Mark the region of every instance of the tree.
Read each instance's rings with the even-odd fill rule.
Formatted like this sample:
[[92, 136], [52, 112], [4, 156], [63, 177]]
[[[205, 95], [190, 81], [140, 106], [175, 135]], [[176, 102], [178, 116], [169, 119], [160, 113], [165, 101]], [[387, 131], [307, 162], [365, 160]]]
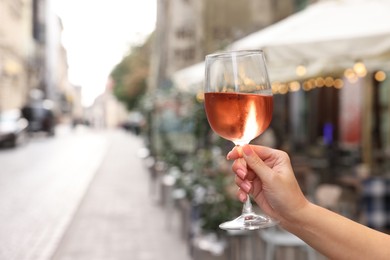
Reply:
[[117, 99], [125, 104], [128, 110], [132, 110], [138, 106], [142, 96], [146, 93], [147, 85], [147, 81], [149, 73], [149, 66], [151, 42], [151, 37], [143, 44], [144, 45], [131, 47], [129, 54], [124, 57], [120, 63], [116, 65], [110, 75], [113, 80], [113, 92]]

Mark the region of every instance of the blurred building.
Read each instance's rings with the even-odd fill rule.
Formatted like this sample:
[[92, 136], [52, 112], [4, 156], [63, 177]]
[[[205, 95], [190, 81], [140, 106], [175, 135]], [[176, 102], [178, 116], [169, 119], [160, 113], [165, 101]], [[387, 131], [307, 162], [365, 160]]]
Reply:
[[78, 123], [82, 123], [80, 122], [86, 123], [86, 118], [85, 111], [84, 107], [82, 103], [82, 91], [81, 86], [69, 85], [70, 87], [65, 90], [61, 96], [61, 98], [60, 102], [63, 112], [62, 120], [64, 123], [68, 121], [68, 122], [72, 122], [73, 124]]
[[[153, 49], [152, 49], [149, 84], [149, 91], [154, 99], [155, 110], [154, 123], [163, 122], [163, 111], [170, 109], [168, 101], [164, 109], [162, 93], [172, 88], [172, 75], [179, 70], [200, 62], [204, 60], [205, 55], [223, 49], [236, 40], [268, 26], [288, 16], [302, 8], [311, 1], [303, 0], [299, 1], [293, 0], [243, 0], [239, 1], [233, 0], [157, 0], [157, 18]], [[154, 133], [150, 134], [152, 145], [159, 143], [159, 126], [154, 124], [153, 129]], [[190, 104], [182, 102], [183, 109]], [[172, 94], [177, 100], [177, 95]], [[185, 142], [190, 143], [186, 138]]]
[[[326, 28], [318, 25], [319, 21], [329, 22], [328, 14], [333, 14], [335, 24], [341, 28], [365, 28], [365, 26], [345, 25], [343, 21], [350, 21], [359, 20], [365, 13], [379, 15], [374, 9], [368, 12], [367, 6], [351, 9], [358, 2], [344, 1], [328, 1], [324, 0], [312, 6], [311, 11], [321, 8], [322, 12], [317, 12], [307, 19], [300, 19], [300, 24], [292, 23], [292, 19], [287, 19], [283, 22], [276, 25], [278, 29], [289, 23], [288, 27], [276, 34], [267, 34], [269, 38], [276, 39], [272, 44], [268, 43], [265, 51], [269, 58], [274, 52], [274, 57], [280, 56], [284, 52], [289, 57], [283, 61], [279, 60], [274, 72], [274, 79], [284, 76], [275, 72], [280, 68], [295, 75], [288, 79], [280, 79], [272, 84], [274, 94], [274, 108], [271, 128], [276, 132], [279, 147], [291, 152], [308, 155], [314, 158], [315, 166], [322, 169], [331, 168], [329, 176], [336, 173], [335, 167], [349, 170], [359, 163], [367, 164], [372, 171], [378, 174], [389, 171], [390, 145], [389, 103], [390, 99], [390, 82], [388, 78], [388, 44], [382, 44], [385, 48], [374, 56], [371, 52], [372, 43], [358, 48], [356, 44], [364, 41], [351, 38], [345, 46], [349, 46], [343, 51], [335, 56], [335, 61], [331, 62], [330, 56], [323, 60], [331, 69], [318, 69], [316, 73], [308, 75], [310, 65], [320, 60], [320, 51], [315, 55], [309, 50], [305, 36], [305, 44], [299, 45], [295, 39], [291, 42], [298, 48], [294, 50], [279, 44], [280, 39], [286, 40], [290, 31], [292, 35], [298, 35], [298, 29], [302, 30], [302, 34], [312, 35], [305, 26], [316, 20], [316, 28]], [[193, 65], [174, 73], [173, 81], [179, 91], [184, 90], [191, 91], [194, 96], [201, 88], [204, 71], [203, 63]], [[372, 33], [372, 29], [383, 23], [376, 21], [369, 23], [364, 20], [371, 29], [360, 33], [360, 38], [368, 38]], [[235, 45], [233, 49], [248, 48], [247, 46], [261, 46], [261, 35], [257, 33], [259, 44], [243, 44], [245, 37], [237, 42], [242, 44]], [[289, 54], [295, 53], [298, 49], [302, 50], [291, 68], [287, 68], [292, 58]], [[379, 41], [385, 42], [388, 37], [388, 29], [378, 35]], [[353, 52], [348, 51], [353, 47], [359, 51], [357, 56], [350, 59], [342, 55], [351, 56]], [[313, 38], [313, 50], [320, 50], [318, 38]], [[304, 57], [303, 53], [311, 53], [313, 60], [309, 61]], [[324, 44], [326, 51], [331, 49], [331, 43], [327, 40]], [[339, 7], [343, 13], [337, 20], [336, 12]], [[270, 30], [260, 30], [259, 33], [268, 33], [276, 28], [271, 26]], [[354, 14], [355, 19], [346, 19], [346, 14]], [[295, 8], [300, 9], [306, 4], [302, 1]], [[332, 32], [338, 27], [329, 26], [327, 31]], [[332, 10], [323, 7], [328, 4], [333, 6]], [[299, 15], [291, 17], [296, 22], [298, 17], [303, 17]], [[386, 17], [387, 12], [380, 12], [382, 17]], [[320, 30], [320, 34], [324, 36], [324, 30]], [[248, 39], [253, 42], [253, 34]], [[338, 41], [334, 46], [342, 46]], [[364, 51], [369, 51], [368, 55], [363, 55]], [[378, 11], [382, 7], [374, 6]], [[358, 1], [363, 4], [371, 2]], [[278, 48], [271, 51], [272, 46]], [[274, 1], [272, 6], [278, 5]], [[334, 36], [328, 39], [338, 38]]]
[[0, 28], [0, 110], [19, 107], [23, 104], [27, 91], [26, 87], [28, 74], [28, 67], [26, 63], [26, 57], [28, 54], [28, 46], [27, 42], [29, 33], [29, 28], [31, 25], [31, 12], [27, 6], [29, 1], [15, 0], [0, 0], [0, 15], [1, 19]]
[[0, 15], [1, 19], [0, 28], [0, 110], [15, 108], [20, 108], [28, 101], [29, 95], [33, 89], [40, 89], [43, 93], [43, 98], [53, 101], [57, 109], [60, 114], [71, 114], [73, 103], [79, 99], [73, 97], [78, 94], [74, 87], [69, 83], [67, 74], [68, 68], [66, 52], [61, 42], [62, 29], [63, 29], [61, 21], [53, 12], [53, 0], [0, 0]]
[[117, 99], [112, 92], [112, 81], [109, 79], [106, 86], [105, 92], [100, 95], [96, 98], [91, 106], [85, 110], [85, 114], [84, 116], [91, 126], [98, 129], [115, 128], [121, 126], [126, 120], [128, 116], [128, 112], [124, 104]]
[[169, 86], [172, 74], [178, 70], [204, 60], [204, 56], [209, 53], [222, 49], [232, 42], [249, 34], [259, 30], [288, 16], [301, 8], [309, 1], [281, 0], [200, 0], [157, 0], [157, 17], [156, 30], [154, 42], [154, 48], [151, 65], [150, 88], [154, 89], [158, 87]]

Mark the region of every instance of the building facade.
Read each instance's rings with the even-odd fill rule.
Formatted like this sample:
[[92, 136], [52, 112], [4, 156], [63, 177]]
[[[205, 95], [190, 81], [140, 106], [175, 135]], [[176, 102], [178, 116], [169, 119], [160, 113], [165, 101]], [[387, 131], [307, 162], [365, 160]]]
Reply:
[[20, 0], [0, 0], [0, 15], [1, 19], [0, 28], [0, 110], [15, 108], [21, 106], [27, 93], [26, 84], [28, 72], [28, 69], [26, 65], [26, 57], [27, 51], [26, 40], [28, 37], [28, 29], [31, 24], [28, 18], [30, 17], [31, 12], [27, 7], [30, 2], [28, 0], [24, 1]]
[[[164, 115], [168, 113], [175, 115], [173, 118], [179, 119], [183, 117], [179, 112], [189, 108], [189, 100], [184, 101], [174, 93], [167, 94], [168, 90], [173, 89], [172, 77], [177, 71], [203, 61], [206, 55], [223, 49], [236, 40], [248, 35], [274, 23], [290, 15], [298, 10], [295, 0], [243, 0], [239, 1], [233, 0], [157, 0], [157, 15], [156, 30], [154, 34], [154, 41], [148, 87], [154, 104], [152, 133], [150, 135], [152, 145], [152, 149], [159, 150], [161, 127], [160, 122], [166, 122]], [[175, 99], [179, 108], [172, 108], [171, 99]], [[165, 97], [167, 102], [163, 101], [166, 94], [172, 96]], [[185, 138], [184, 143], [192, 143]], [[180, 143], [177, 137], [174, 144]], [[180, 134], [176, 130], [175, 137]]]
[[151, 63], [150, 88], [155, 89], [159, 87], [169, 86], [170, 82], [170, 78], [174, 72], [204, 60], [205, 55], [222, 49], [232, 42], [249, 34], [259, 30], [284, 18], [293, 13], [297, 10], [296, 1], [290, 0], [286, 1], [278, 0], [244, 0], [240, 1], [232, 0], [157, 0], [157, 19], [152, 59]]
[[78, 94], [68, 80], [68, 68], [66, 51], [61, 42], [61, 37], [63, 28], [61, 21], [53, 11], [53, 0], [0, 0], [0, 15], [1, 19], [0, 28], [0, 111], [10, 109], [21, 108], [29, 101], [31, 91], [37, 89], [43, 93], [43, 98], [53, 101], [60, 115], [72, 113], [72, 104], [79, 99], [72, 97]]

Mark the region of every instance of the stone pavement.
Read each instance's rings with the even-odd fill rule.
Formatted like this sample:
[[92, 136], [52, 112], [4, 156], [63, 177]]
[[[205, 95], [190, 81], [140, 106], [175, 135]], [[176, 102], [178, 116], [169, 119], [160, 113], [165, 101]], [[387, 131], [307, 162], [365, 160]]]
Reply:
[[86, 131], [80, 132], [64, 131], [49, 138], [44, 135], [35, 135], [25, 145], [15, 148], [1, 147], [0, 152], [0, 260], [46, 260], [50, 259], [78, 207], [88, 187], [103, 159], [108, 146], [108, 140], [105, 132]]
[[110, 144], [106, 156], [91, 183], [70, 225], [59, 244], [59, 246], [52, 259], [57, 260], [155, 260], [159, 259], [180, 260], [190, 260], [188, 248], [177, 232], [170, 232], [167, 228], [164, 210], [154, 202], [150, 195], [148, 170], [137, 154], [142, 146], [142, 140], [126, 132], [112, 132], [110, 136]]

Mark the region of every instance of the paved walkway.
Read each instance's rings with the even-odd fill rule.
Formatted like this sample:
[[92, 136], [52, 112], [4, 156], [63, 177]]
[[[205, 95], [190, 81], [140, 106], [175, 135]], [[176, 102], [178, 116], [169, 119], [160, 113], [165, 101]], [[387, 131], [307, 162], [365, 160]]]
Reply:
[[110, 135], [111, 143], [106, 156], [77, 211], [52, 260], [119, 260], [123, 259], [138, 260], [155, 260], [159, 259], [180, 260], [190, 260], [187, 246], [180, 238], [177, 232], [170, 232], [167, 228], [164, 211], [151, 199], [148, 187], [149, 182], [147, 169], [137, 154], [142, 145], [141, 140], [127, 133], [121, 132], [115, 132]]

